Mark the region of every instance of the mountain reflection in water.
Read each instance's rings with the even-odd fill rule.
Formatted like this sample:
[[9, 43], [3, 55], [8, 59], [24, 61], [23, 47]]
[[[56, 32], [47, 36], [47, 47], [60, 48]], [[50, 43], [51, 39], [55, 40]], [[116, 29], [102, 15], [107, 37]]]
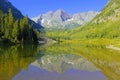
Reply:
[[15, 76], [16, 77], [12, 79], [14, 80], [18, 80], [18, 79], [22, 80], [26, 79], [27, 80], [35, 80], [33, 79], [38, 80], [79, 80], [77, 79], [82, 80], [105, 80], [104, 74], [103, 76], [102, 74], [93, 64], [88, 61], [77, 55], [71, 54], [47, 54], [40, 58], [35, 61], [29, 66], [28, 71], [24, 70], [22, 70], [19, 74]]
[[77, 43], [70, 43], [72, 44], [66, 43], [61, 43], [63, 44], [58, 44], [42, 46], [35, 46], [31, 45], [27, 46], [17, 46], [7, 47], [1, 46], [0, 49], [0, 80], [119, 80], [120, 78], [120, 53], [119, 51], [108, 49], [103, 45], [96, 45]]

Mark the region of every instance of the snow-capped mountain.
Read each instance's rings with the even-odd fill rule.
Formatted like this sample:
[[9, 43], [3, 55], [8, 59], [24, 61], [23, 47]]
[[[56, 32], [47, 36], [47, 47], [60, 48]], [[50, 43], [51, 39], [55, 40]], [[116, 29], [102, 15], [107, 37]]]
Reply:
[[59, 10], [61, 9], [58, 10], [54, 12], [50, 11], [44, 14], [42, 14], [36, 17], [35, 17], [31, 19], [35, 21], [35, 22], [40, 24], [46, 28], [58, 28], [56, 29], [63, 28], [69, 28], [78, 27], [83, 24], [90, 21], [91, 20], [98, 14], [98, 12], [92, 11], [81, 13], [79, 13], [71, 15], [66, 12], [63, 10]]

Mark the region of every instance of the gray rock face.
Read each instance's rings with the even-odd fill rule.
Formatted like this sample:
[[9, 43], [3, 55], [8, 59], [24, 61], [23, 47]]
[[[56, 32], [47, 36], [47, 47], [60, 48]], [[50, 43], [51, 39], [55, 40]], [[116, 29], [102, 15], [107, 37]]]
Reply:
[[98, 13], [98, 12], [91, 11], [82, 13], [75, 14], [71, 15], [62, 10], [58, 10], [54, 12], [51, 11], [44, 14], [38, 16], [34, 18], [31, 19], [45, 27], [46, 28], [57, 28], [55, 29], [64, 28], [69, 28], [78, 27], [83, 24], [88, 22], [94, 18]]
[[72, 68], [81, 70], [92, 71], [97, 71], [95, 70], [99, 71], [98, 70], [93, 64], [79, 56], [71, 54], [47, 54], [49, 55], [44, 55], [44, 56], [32, 63], [32, 65], [37, 66], [38, 67], [52, 72], [53, 71], [60, 73], [61, 73], [67, 70]]
[[85, 12], [76, 14], [73, 15], [73, 20], [78, 21], [79, 21], [79, 23], [83, 24], [90, 21], [91, 20], [98, 14], [98, 12], [90, 11], [89, 12]]

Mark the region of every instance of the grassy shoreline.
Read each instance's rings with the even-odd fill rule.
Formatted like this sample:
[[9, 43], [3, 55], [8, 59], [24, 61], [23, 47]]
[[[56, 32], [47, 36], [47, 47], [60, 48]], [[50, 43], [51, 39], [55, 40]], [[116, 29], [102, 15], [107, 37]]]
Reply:
[[67, 43], [76, 43], [80, 42], [90, 44], [96, 44], [94, 45], [98, 44], [105, 45], [105, 46], [110, 45], [114, 45], [116, 47], [120, 47], [120, 39], [82, 39], [80, 40], [62, 40], [62, 42]]

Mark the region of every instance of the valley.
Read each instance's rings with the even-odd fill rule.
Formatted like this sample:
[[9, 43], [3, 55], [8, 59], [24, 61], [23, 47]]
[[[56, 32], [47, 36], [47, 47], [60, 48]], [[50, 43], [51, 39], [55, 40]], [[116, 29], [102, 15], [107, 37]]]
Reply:
[[94, 40], [98, 41], [103, 40], [108, 40], [108, 43], [110, 39], [112, 43], [113, 42], [114, 45], [119, 46], [120, 44], [119, 45], [120, 33], [120, 21], [119, 23], [120, 19], [120, 7], [119, 5], [120, 1], [118, 0], [114, 1], [116, 0], [109, 0], [109, 1], [103, 9], [90, 21], [85, 24], [81, 25], [80, 27], [69, 29], [59, 29], [47, 30], [45, 36], [61, 41], [68, 40], [72, 40], [74, 43], [74, 40], [86, 40], [90, 41], [94, 39]]
[[[23, 1], [7, 0], [0, 0], [0, 80], [80, 80], [120, 80], [120, 0], [108, 0], [106, 4], [105, 1], [101, 0], [104, 2], [104, 9], [102, 4], [98, 1], [96, 2], [92, 0], [91, 2], [87, 2], [83, 0], [77, 2], [72, 0], [68, 1], [69, 0], [64, 0], [60, 2], [45, 0], [37, 0], [33, 1], [27, 0]], [[102, 10], [98, 9], [101, 4]], [[39, 14], [38, 16], [35, 14]]]

